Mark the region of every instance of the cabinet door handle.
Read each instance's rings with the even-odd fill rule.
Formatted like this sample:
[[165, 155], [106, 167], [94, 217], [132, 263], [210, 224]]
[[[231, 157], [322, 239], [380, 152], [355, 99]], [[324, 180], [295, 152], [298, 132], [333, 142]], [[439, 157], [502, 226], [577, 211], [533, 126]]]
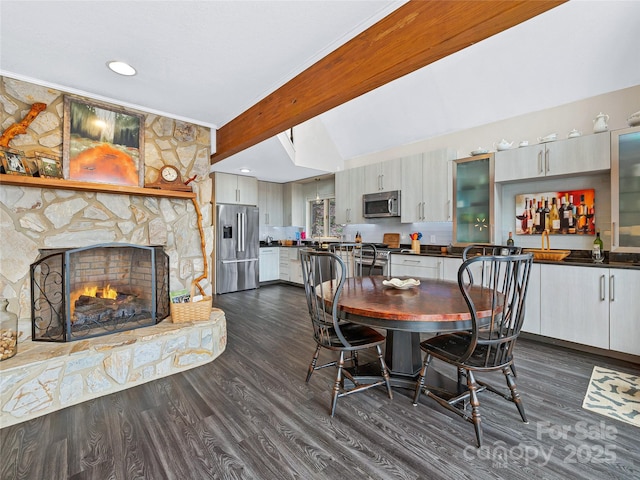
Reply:
[[616, 233], [616, 226], [617, 228], [616, 222], [612, 222], [612, 232], [611, 236], [612, 240], [612, 247], [617, 247], [618, 245], [618, 239]]
[[425, 220], [425, 202], [422, 202], [422, 220]]
[[539, 174], [543, 174], [542, 154], [542, 151], [539, 151], [538, 156], [538, 170]]
[[600, 280], [600, 297], [601, 301], [605, 301], [605, 275], [601, 275]]
[[545, 172], [548, 173], [549, 173], [549, 150], [547, 149], [545, 149]]
[[615, 276], [613, 275], [611, 275], [609, 279], [610, 300], [611, 302], [615, 301], [615, 294], [614, 290], [615, 282]]

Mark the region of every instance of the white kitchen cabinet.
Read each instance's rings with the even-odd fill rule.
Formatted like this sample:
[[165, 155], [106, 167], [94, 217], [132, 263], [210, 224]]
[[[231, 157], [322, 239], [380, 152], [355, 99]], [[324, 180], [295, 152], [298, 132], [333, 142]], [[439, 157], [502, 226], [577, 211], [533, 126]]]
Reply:
[[609, 316], [608, 285], [609, 268], [603, 268], [540, 264], [540, 281], [541, 289], [540, 312], [540, 333], [545, 336], [605, 349], [609, 349]]
[[269, 248], [260, 248], [259, 257], [259, 281], [261, 282], [277, 280], [279, 279], [279, 247], [271, 247]]
[[258, 205], [258, 183], [256, 178], [252, 177], [215, 172], [215, 198], [217, 203], [249, 205]]
[[335, 173], [335, 220], [337, 224], [363, 223], [362, 208], [362, 198], [364, 186], [364, 167], [357, 168], [340, 171]]
[[444, 149], [402, 158], [401, 188], [402, 192], [401, 203], [401, 222], [405, 223], [451, 221], [451, 205], [449, 191], [450, 180], [448, 174], [449, 170], [448, 163], [453, 157], [453, 151]]
[[299, 254], [300, 249], [295, 247], [279, 247], [279, 276], [280, 280], [302, 285], [303, 284], [302, 273], [302, 269]]
[[283, 226], [283, 185], [278, 183], [258, 181], [258, 203], [260, 218], [260, 226]]
[[401, 161], [396, 159], [368, 165], [363, 168], [364, 176], [364, 188], [363, 193], [373, 193], [398, 190], [401, 188]]
[[605, 287], [609, 289], [606, 298], [609, 303], [609, 335], [610, 349], [617, 351], [640, 356], [640, 297], [639, 293], [640, 279], [640, 270], [614, 269], [609, 269], [607, 281]]
[[289, 280], [290, 282], [302, 285], [303, 284], [302, 271], [301, 261], [299, 256], [300, 248], [289, 248]]
[[495, 152], [495, 182], [519, 181], [541, 177], [547, 177], [564, 175], [576, 173], [581, 174], [588, 172], [605, 171], [611, 168], [610, 142], [609, 131], [596, 134], [538, 144], [530, 146]]
[[283, 185], [283, 226], [294, 226], [303, 227], [305, 224], [305, 202], [303, 192], [303, 187], [300, 183], [290, 182]]
[[439, 279], [443, 279], [443, 258], [405, 254], [391, 254], [390, 267], [390, 275], [393, 277], [405, 277]]
[[640, 253], [640, 127], [635, 127], [611, 132], [611, 191], [612, 197], [611, 204], [612, 238], [611, 251], [618, 252]]
[[290, 277], [289, 276], [289, 252], [290, 248], [281, 247], [277, 250], [279, 250], [279, 279], [285, 281], [289, 281]]

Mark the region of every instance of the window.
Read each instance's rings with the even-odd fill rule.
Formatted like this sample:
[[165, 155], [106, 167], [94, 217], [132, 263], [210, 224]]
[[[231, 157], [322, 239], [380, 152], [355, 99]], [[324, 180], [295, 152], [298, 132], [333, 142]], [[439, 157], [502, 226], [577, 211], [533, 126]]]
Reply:
[[335, 198], [329, 198], [309, 201], [309, 231], [311, 237], [340, 237], [341, 233], [341, 226], [335, 223]]

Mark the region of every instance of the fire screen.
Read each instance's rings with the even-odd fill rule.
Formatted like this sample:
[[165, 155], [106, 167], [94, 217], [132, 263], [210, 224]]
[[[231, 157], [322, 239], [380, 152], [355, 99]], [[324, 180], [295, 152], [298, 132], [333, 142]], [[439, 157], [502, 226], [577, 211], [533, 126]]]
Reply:
[[169, 257], [160, 246], [145, 246], [113, 243], [74, 249], [41, 251], [41, 257], [31, 265], [32, 327], [32, 339], [38, 341], [68, 342], [153, 325], [169, 316]]

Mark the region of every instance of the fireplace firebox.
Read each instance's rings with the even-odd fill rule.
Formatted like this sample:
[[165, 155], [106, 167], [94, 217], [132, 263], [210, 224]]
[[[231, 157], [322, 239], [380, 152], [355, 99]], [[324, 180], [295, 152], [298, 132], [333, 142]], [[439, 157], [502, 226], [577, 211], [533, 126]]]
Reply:
[[39, 341], [68, 342], [153, 325], [169, 316], [169, 258], [161, 246], [148, 246], [113, 243], [73, 249], [42, 249], [40, 258], [31, 265], [31, 288], [32, 340]]

